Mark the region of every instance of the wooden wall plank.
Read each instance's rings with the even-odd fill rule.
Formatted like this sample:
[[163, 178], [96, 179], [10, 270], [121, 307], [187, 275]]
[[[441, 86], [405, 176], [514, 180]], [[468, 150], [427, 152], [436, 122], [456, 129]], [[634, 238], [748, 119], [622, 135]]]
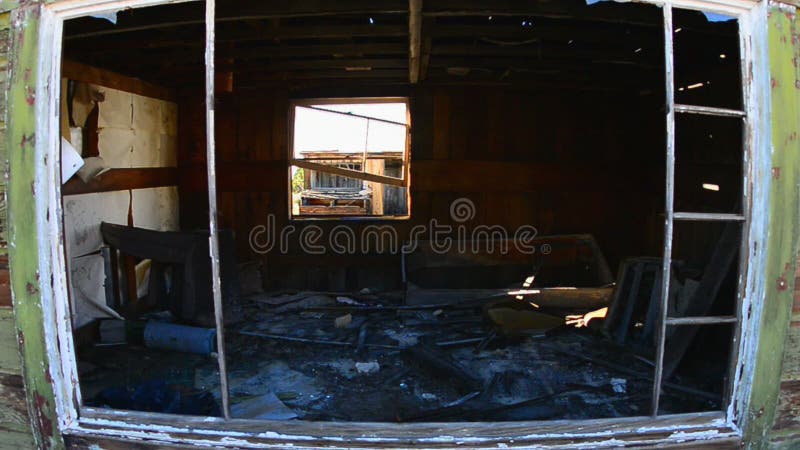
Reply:
[[273, 115], [272, 114], [271, 150], [269, 160], [282, 161], [289, 159], [289, 151], [288, 147], [289, 137], [289, 99], [287, 93], [283, 92], [278, 92], [271, 95]]
[[426, 161], [412, 161], [411, 168], [413, 189], [422, 191], [471, 193], [478, 192], [515, 192], [557, 188], [563, 191], [622, 191], [634, 189], [647, 190], [657, 193], [661, 187], [659, 182], [647, 176], [647, 168], [627, 165], [569, 165], [544, 164], [513, 162], [502, 162], [482, 160], [430, 160]]
[[176, 100], [173, 92], [166, 88], [144, 81], [140, 79], [127, 76], [107, 70], [68, 60], [62, 61], [62, 76], [71, 80], [84, 82], [158, 99], [172, 101]]
[[[450, 106], [451, 98], [445, 94], [435, 94], [433, 97], [433, 117], [427, 120], [433, 120], [433, 159], [450, 159], [450, 138], [451, 116]], [[427, 119], [419, 118], [417, 120], [425, 120]]]
[[800, 381], [789, 381], [780, 383], [780, 390], [773, 427], [773, 431], [796, 430], [800, 429]]
[[434, 102], [431, 95], [419, 95], [411, 98], [409, 104], [411, 120], [411, 129], [410, 158], [420, 160], [433, 159], [433, 136], [434, 125], [431, 119], [434, 115]]
[[21, 375], [21, 362], [14, 321], [12, 309], [0, 307], [0, 373], [4, 374], [17, 375]]
[[0, 398], [4, 399], [0, 407], [0, 429], [6, 429], [21, 432], [26, 432], [30, 433], [30, 427], [25, 400], [24, 384], [21, 375], [4, 374], [0, 374]]
[[[234, 162], [217, 164], [217, 188], [219, 192], [252, 192], [285, 191], [287, 188], [288, 164], [277, 160], [268, 162]], [[181, 192], [205, 192], [207, 188], [206, 167], [195, 165], [181, 167], [179, 176]]]
[[[582, 192], [624, 192], [634, 190], [648, 192], [657, 195], [662, 186], [657, 181], [645, 175], [642, 167], [617, 165], [611, 166], [567, 166], [550, 164], [516, 163], [479, 160], [444, 161], [428, 160], [411, 162], [412, 192], [445, 192], [471, 194], [490, 192], [501, 193], [532, 192], [557, 189], [561, 191]], [[220, 191], [282, 191], [286, 190], [288, 162], [272, 161], [268, 162], [235, 162], [219, 164], [218, 183]], [[180, 168], [180, 185], [189, 192], [205, 191], [205, 166], [191, 166]], [[487, 180], [487, 183], [476, 183], [477, 180]]]
[[178, 168], [133, 168], [131, 169], [111, 169], [85, 184], [77, 175], [62, 186], [62, 195], [70, 195], [121, 190], [140, 189], [178, 185]]
[[215, 136], [217, 152], [217, 163], [237, 161], [239, 155], [239, 137], [245, 138], [252, 133], [242, 133], [238, 132], [246, 125], [242, 122], [247, 117], [241, 117], [239, 113], [240, 107], [238, 99], [230, 94], [219, 94], [215, 101]]
[[0, 256], [0, 307], [11, 307], [12, 303], [10, 287], [10, 275], [7, 256]]
[[[474, 129], [469, 127], [471, 116], [479, 113], [478, 110], [472, 108], [471, 102], [476, 102], [479, 96], [472, 96], [462, 90], [448, 95], [448, 102], [443, 102], [447, 105], [442, 112], [442, 116], [440, 119], [438, 110], [436, 118], [449, 124], [450, 126], [441, 130], [449, 145], [449, 151], [447, 159], [451, 161], [465, 159], [467, 154], [467, 147], [472, 139], [486, 127], [482, 126]], [[438, 127], [434, 131], [438, 131]]]

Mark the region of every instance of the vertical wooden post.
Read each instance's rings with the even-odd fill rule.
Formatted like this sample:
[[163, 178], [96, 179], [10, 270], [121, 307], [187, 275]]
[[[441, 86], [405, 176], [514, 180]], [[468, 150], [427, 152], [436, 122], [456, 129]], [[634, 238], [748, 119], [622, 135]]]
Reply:
[[675, 110], [674, 87], [673, 42], [673, 21], [671, 4], [663, 5], [664, 25], [665, 79], [666, 105], [666, 128], [667, 138], [666, 161], [665, 206], [664, 241], [661, 282], [660, 310], [658, 317], [656, 354], [655, 359], [655, 368], [651, 404], [651, 414], [654, 418], [658, 413], [664, 364], [664, 360], [666, 333], [666, 323], [669, 300], [669, 294], [671, 274], [674, 194], [675, 144]]
[[215, 87], [214, 52], [215, 40], [215, 0], [206, 0], [206, 13], [205, 18], [206, 32], [205, 65], [206, 111], [207, 172], [209, 207], [209, 244], [212, 272], [212, 284], [217, 343], [217, 353], [223, 414], [226, 419], [230, 418], [228, 382], [225, 354], [224, 325], [220, 274], [217, 205], [215, 147], [214, 91]]

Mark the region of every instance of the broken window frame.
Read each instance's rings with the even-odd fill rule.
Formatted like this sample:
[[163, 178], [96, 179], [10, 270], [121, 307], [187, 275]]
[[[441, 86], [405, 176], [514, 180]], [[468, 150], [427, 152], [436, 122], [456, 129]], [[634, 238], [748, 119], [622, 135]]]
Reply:
[[[733, 335], [732, 348], [739, 339], [742, 316], [741, 312], [743, 280], [741, 275], [747, 262], [747, 249], [745, 240], [741, 239], [740, 255], [738, 267], [738, 278], [735, 316], [712, 316], [672, 317], [668, 316], [672, 260], [672, 249], [675, 221], [700, 222], [744, 223], [746, 228], [749, 215], [749, 197], [747, 189], [743, 189], [741, 198], [742, 214], [707, 213], [674, 211], [676, 147], [676, 114], [695, 114], [700, 116], [738, 118], [743, 121], [744, 131], [742, 146], [742, 165], [746, 168], [749, 160], [747, 150], [751, 129], [748, 125], [746, 85], [747, 76], [744, 58], [740, 66], [741, 72], [743, 109], [739, 110], [675, 103], [673, 5], [668, 3], [662, 6], [664, 22], [666, 117], [667, 143], [666, 156], [665, 215], [664, 237], [659, 313], [656, 337], [657, 341], [656, 346], [655, 365], [650, 415], [657, 418], [664, 379], [665, 346], [668, 327], [681, 326], [701, 326], [727, 324], [733, 324], [737, 327]], [[742, 30], [739, 30], [740, 54], [745, 55], [746, 50]], [[725, 403], [729, 403], [731, 390], [726, 386]], [[733, 370], [729, 368], [729, 375], [737, 376]], [[734, 351], [733, 360], [738, 360]], [[749, 170], [744, 170], [745, 178]]]
[[[401, 215], [373, 214], [364, 214], [344, 216], [349, 220], [408, 220], [411, 216], [411, 186], [410, 177], [411, 123], [410, 99], [406, 97], [386, 96], [388, 97], [331, 97], [294, 99], [289, 102], [288, 121], [287, 169], [288, 173], [288, 220], [304, 221], [309, 220], [341, 220], [343, 216], [337, 216], [292, 214], [292, 207], [293, 195], [291, 170], [292, 166], [358, 179], [406, 189], [405, 196], [406, 214]], [[360, 172], [348, 169], [336, 170], [322, 164], [296, 157], [294, 153], [295, 111], [296, 107], [301, 107], [367, 119], [367, 124], [371, 120], [393, 124], [406, 127], [405, 144], [402, 157], [401, 178], [367, 173], [366, 169], [367, 149], [365, 148]], [[373, 103], [404, 103], [406, 107], [406, 123], [402, 124], [378, 118], [373, 118], [317, 108], [312, 105], [337, 104], [370, 104]]]
[[[513, 441], [517, 445], [557, 445], [565, 447], [633, 439], [637, 444], [680, 443], [691, 437], [738, 442], [746, 415], [754, 367], [743, 362], [754, 357], [758, 342], [758, 321], [751, 309], [758, 310], [765, 293], [763, 275], [766, 264], [764, 260], [748, 261], [748, 251], [740, 252], [740, 271], [736, 319], [737, 329], [729, 401], [725, 411], [643, 417], [567, 421], [431, 424], [274, 422], [210, 417], [194, 417], [82, 407], [71, 326], [61, 221], [46, 218], [62, 218], [59, 137], [61, 58], [63, 22], [67, 19], [123, 9], [170, 4], [170, 0], [76, 0], [38, 5], [40, 16], [37, 56], [38, 68], [36, 117], [37, 191], [47, 195], [36, 196], [36, 212], [38, 219], [39, 277], [52, 283], [41, 283], [44, 337], [57, 414], [59, 430], [64, 434], [114, 439], [134, 439], [166, 444], [243, 447], [259, 445], [300, 446], [396, 446], [398, 442], [447, 442], [492, 445]], [[672, 224], [677, 220], [740, 221], [743, 225], [742, 250], [754, 248], [765, 227], [766, 215], [759, 209], [768, 203], [769, 193], [761, 184], [768, 181], [769, 168], [768, 105], [769, 82], [766, 52], [766, 3], [753, 0], [641, 0], [664, 8], [667, 74], [667, 190], [664, 262], [670, 262]], [[736, 17], [739, 22], [744, 110], [735, 112], [745, 123], [743, 215], [699, 214], [676, 212], [672, 209], [672, 189], [674, 185], [674, 121], [676, 112], [728, 116], [732, 110], [675, 105], [673, 93], [671, 17], [672, 7], [715, 12]], [[214, 20], [206, 20], [206, 57], [207, 121], [213, 123], [213, 54]], [[215, 200], [214, 127], [209, 125], [207, 139], [209, 159], [208, 174], [210, 200]], [[215, 208], [210, 208], [211, 252], [215, 286], [219, 287], [219, 263], [215, 256], [217, 220]], [[659, 354], [663, 355], [663, 329], [682, 324], [669, 321], [662, 306]], [[215, 311], [219, 331], [223, 331], [218, 288], [215, 288]], [[219, 355], [221, 379], [225, 381], [224, 350]], [[206, 0], [208, 18], [213, 18], [214, 0]], [[660, 372], [654, 381], [654, 393], [660, 393]], [[653, 410], [657, 412], [658, 394], [653, 397]]]

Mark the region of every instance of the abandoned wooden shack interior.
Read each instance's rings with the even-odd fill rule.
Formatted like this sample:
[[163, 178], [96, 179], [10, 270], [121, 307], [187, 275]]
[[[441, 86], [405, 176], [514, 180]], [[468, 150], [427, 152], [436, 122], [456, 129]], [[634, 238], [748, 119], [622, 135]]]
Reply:
[[[744, 199], [745, 130], [739, 28], [736, 18], [675, 8], [671, 49], [666, 51], [662, 10], [654, 5], [600, 1], [427, 1], [415, 12], [406, 1], [222, 2], [217, 9], [214, 89], [216, 210], [210, 210], [207, 156], [204, 4], [195, 2], [140, 8], [64, 22], [61, 124], [64, 230], [79, 378], [84, 405], [117, 409], [272, 420], [434, 422], [584, 419], [725, 410], [729, 402], [739, 329], [742, 224], [748, 213]], [[217, 348], [209, 238], [209, 213], [218, 217], [224, 349]], [[675, 130], [665, 127], [668, 76], [674, 78]], [[665, 230], [665, 203], [675, 211], [674, 230]], [[665, 51], [674, 53], [674, 67], [666, 67]], [[674, 139], [674, 165], [669, 162], [669, 138]], [[672, 264], [663, 270], [666, 248]]]

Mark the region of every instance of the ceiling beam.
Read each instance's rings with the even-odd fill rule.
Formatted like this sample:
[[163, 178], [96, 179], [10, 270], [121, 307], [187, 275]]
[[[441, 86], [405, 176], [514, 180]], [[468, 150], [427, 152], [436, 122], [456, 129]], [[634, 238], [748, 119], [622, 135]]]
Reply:
[[[269, 27], [260, 32], [230, 23], [228, 28], [218, 27], [216, 34], [216, 43], [239, 42], [264, 42], [306, 39], [347, 39], [355, 37], [404, 38], [408, 35], [408, 27], [401, 25], [365, 25], [287, 26]], [[202, 48], [203, 42], [202, 27], [184, 27], [180, 30], [164, 35], [154, 34], [150, 31], [138, 32], [123, 36], [109, 36], [104, 39], [74, 39], [65, 41], [65, 48], [71, 51], [85, 52], [110, 51], [180, 47], [190, 50], [194, 48]]]
[[[240, 61], [270, 59], [329, 58], [337, 58], [380, 57], [389, 56], [402, 57], [408, 54], [408, 47], [404, 42], [395, 43], [355, 43], [299, 45], [282, 44], [278, 45], [262, 45], [254, 47], [224, 46], [217, 49], [216, 56], [218, 61], [233, 59]], [[125, 57], [140, 64], [147, 65], [162, 64], [166, 60], [171, 64], [196, 63], [203, 63], [204, 55], [198, 51], [189, 51], [185, 48], [130, 50]], [[102, 58], [106, 55], [112, 57], [118, 53], [113, 51], [77, 52], [66, 48], [66, 54], [76, 59]]]
[[[398, 15], [407, 13], [403, 0], [387, 0], [379, 2], [367, 0], [353, 0], [332, 2], [321, 0], [306, 0], [293, 2], [225, 2], [219, 6], [216, 21], [219, 24], [234, 22], [291, 18], [312, 18], [363, 15]], [[202, 4], [190, 3], [148, 8], [120, 12], [117, 24], [111, 24], [105, 21], [88, 18], [83, 18], [68, 22], [65, 26], [65, 40], [124, 34], [143, 31], [179, 28], [194, 25], [203, 25], [205, 20]], [[280, 3], [280, 7], [273, 6]]]
[[409, 0], [409, 79], [412, 84], [417, 84], [420, 80], [420, 76], [422, 61], [422, 0]]
[[[313, 59], [281, 60], [266, 62], [247, 62], [243, 63], [222, 61], [216, 62], [215, 67], [220, 71], [231, 71], [238, 74], [249, 73], [255, 73], [268, 74], [273, 73], [330, 70], [338, 70], [342, 72], [369, 72], [374, 70], [391, 69], [406, 69], [408, 62], [405, 58], [345, 59]], [[163, 71], [171, 76], [179, 76], [183, 74], [189, 74], [203, 71], [203, 64], [202, 62], [195, 64], [185, 64], [162, 67]], [[145, 70], [157, 70], [158, 66], [141, 66], [132, 62], [128, 65], [134, 70], [137, 66]]]

